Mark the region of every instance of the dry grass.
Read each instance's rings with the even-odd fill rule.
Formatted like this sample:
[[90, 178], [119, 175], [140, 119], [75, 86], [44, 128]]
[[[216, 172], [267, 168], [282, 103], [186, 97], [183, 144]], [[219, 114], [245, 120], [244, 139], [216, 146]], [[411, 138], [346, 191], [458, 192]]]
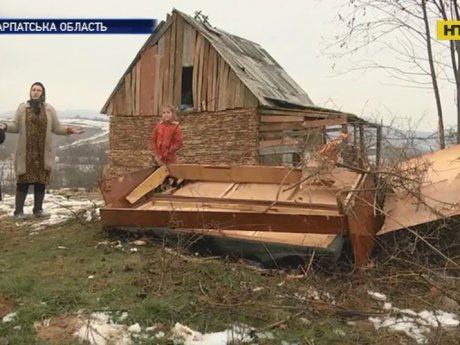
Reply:
[[[417, 310], [441, 307], [441, 295], [459, 290], [458, 279], [432, 279], [434, 274], [453, 275], [454, 270], [444, 271], [422, 265], [417, 272], [415, 264], [409, 265], [395, 259], [380, 259], [371, 270], [359, 272], [338, 267], [333, 271], [325, 271], [324, 267], [317, 265], [278, 270], [261, 269], [245, 261], [191, 255], [183, 250], [187, 243], [173, 247], [165, 246], [162, 239], [144, 238], [148, 245], [136, 246], [133, 242], [138, 237], [131, 235], [124, 237], [110, 238], [102, 231], [99, 222], [84, 226], [76, 221], [48, 228], [31, 237], [28, 229], [6, 221], [0, 231], [0, 263], [2, 278], [0, 282], [0, 296], [8, 299], [11, 311], [16, 311], [21, 330], [13, 330], [11, 324], [0, 323], [0, 344], [30, 345], [35, 344], [51, 344], [50, 339], [38, 337], [33, 323], [49, 318], [63, 317], [81, 311], [88, 313], [103, 310], [128, 311], [127, 324], [138, 322], [143, 328], [161, 322], [167, 331], [178, 321], [202, 332], [220, 331], [235, 323], [244, 323], [260, 331], [271, 331], [275, 339], [259, 340], [259, 344], [280, 344], [282, 340], [300, 344], [412, 344], [412, 340], [405, 335], [382, 330], [376, 331], [367, 320], [369, 316], [382, 315], [381, 303], [372, 299], [367, 290], [385, 293], [399, 308], [408, 307]], [[457, 344], [458, 333], [440, 329], [430, 335], [434, 343]], [[435, 292], [429, 281], [439, 284]], [[130, 248], [137, 248], [138, 252], [131, 252]]]

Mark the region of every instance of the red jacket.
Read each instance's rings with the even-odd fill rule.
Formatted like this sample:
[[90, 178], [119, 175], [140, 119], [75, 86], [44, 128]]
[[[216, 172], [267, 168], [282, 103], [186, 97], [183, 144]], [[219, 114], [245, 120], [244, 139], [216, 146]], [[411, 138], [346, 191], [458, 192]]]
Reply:
[[178, 122], [168, 122], [160, 121], [155, 127], [151, 135], [150, 144], [150, 148], [153, 154], [161, 159], [161, 161], [167, 164], [170, 163], [175, 163], [177, 159], [176, 152], [183, 146], [182, 135], [181, 130]]

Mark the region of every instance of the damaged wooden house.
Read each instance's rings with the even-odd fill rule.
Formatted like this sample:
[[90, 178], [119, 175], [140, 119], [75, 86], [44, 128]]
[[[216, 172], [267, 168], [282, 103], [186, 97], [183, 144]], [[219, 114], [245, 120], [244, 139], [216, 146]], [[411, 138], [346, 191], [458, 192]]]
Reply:
[[216, 164], [220, 163], [273, 165], [298, 162], [305, 150], [311, 149], [323, 141], [321, 127], [348, 124], [362, 124], [357, 117], [350, 114], [315, 106], [307, 94], [262, 47], [255, 43], [212, 27], [207, 21], [193, 18], [174, 9], [165, 22], [161, 22], [140, 50], [114, 89], [101, 111], [110, 116], [110, 139], [108, 157], [108, 172], [114, 174], [124, 173], [152, 165], [152, 159], [148, 147], [148, 140], [153, 125], [158, 121], [163, 104], [172, 104], [177, 108], [184, 139], [184, 146], [179, 155], [179, 163]]
[[[350, 239], [357, 264], [364, 264], [372, 247], [379, 220], [372, 207], [374, 198], [374, 177], [366, 173], [366, 158], [364, 147], [364, 126], [369, 124], [351, 114], [315, 106], [310, 98], [267, 52], [258, 44], [215, 28], [198, 15], [194, 18], [174, 9], [165, 22], [161, 22], [132, 61], [105, 104], [101, 112], [110, 116], [110, 137], [107, 174], [100, 186], [107, 206], [100, 211], [105, 228], [136, 228], [197, 234], [209, 237], [224, 247], [232, 246], [254, 257], [268, 255], [271, 260], [316, 250], [340, 252], [345, 238]], [[185, 144], [179, 153], [179, 163], [154, 170], [148, 146], [149, 136], [153, 125], [158, 121], [163, 103], [177, 107]], [[360, 171], [335, 167], [340, 141], [353, 149], [346, 162], [359, 165]], [[168, 175], [184, 182], [177, 188], [159, 193], [154, 190]], [[344, 133], [327, 143], [331, 129]], [[298, 167], [305, 159], [315, 164]]]

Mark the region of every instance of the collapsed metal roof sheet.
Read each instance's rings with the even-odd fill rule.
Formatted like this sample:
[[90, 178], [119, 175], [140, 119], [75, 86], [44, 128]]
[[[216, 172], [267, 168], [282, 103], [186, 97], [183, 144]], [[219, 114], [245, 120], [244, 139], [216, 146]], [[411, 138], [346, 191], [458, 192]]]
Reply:
[[430, 153], [402, 162], [400, 166], [402, 170], [419, 166], [422, 169], [426, 169], [422, 176], [422, 180], [419, 186], [410, 191], [406, 188], [401, 188], [387, 198], [384, 209], [386, 217], [384, 225], [378, 235], [397, 230], [409, 228], [418, 225], [442, 219], [460, 215], [460, 145], [456, 145], [447, 149]]

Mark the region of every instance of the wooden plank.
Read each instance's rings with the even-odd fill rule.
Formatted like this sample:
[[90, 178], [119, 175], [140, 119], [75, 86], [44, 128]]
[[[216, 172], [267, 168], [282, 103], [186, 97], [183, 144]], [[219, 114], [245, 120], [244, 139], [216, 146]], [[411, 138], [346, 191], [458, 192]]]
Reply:
[[152, 47], [146, 50], [145, 50], [141, 57], [140, 62], [140, 90], [139, 115], [153, 115], [153, 104], [152, 100], [154, 93], [153, 78], [154, 80], [154, 48]]
[[223, 82], [225, 67], [225, 63], [222, 57], [218, 56], [218, 71], [216, 80], [217, 86], [217, 109], [215, 110], [223, 110], [224, 108], [224, 91]]
[[215, 52], [213, 48], [209, 45], [207, 62], [206, 65], [206, 76], [207, 80], [206, 97], [206, 107], [209, 112], [212, 108], [213, 100], [212, 98], [214, 81], [213, 83], [213, 70], [214, 56]]
[[183, 67], [188, 66], [193, 66], [193, 51], [192, 49], [194, 44], [195, 34], [195, 30], [187, 23], [182, 20], [183, 26], [183, 42], [182, 44], [183, 48], [182, 61], [182, 65]]
[[380, 166], [381, 157], [382, 147], [382, 126], [378, 126], [376, 130], [376, 161], [375, 163], [377, 170]]
[[243, 105], [244, 89], [243, 91], [244, 86], [241, 81], [241, 80], [238, 79], [237, 81], [237, 85], [235, 95], [235, 105], [234, 103], [235, 108], [239, 108], [243, 107]]
[[159, 55], [157, 59], [157, 78], [156, 76], [158, 88], [157, 86], [158, 93], [157, 98], [157, 109], [155, 114], [159, 115], [162, 111], [162, 107], [164, 103], [163, 96], [163, 89], [164, 89], [163, 85], [164, 75], [163, 77], [164, 71], [164, 56], [160, 55]]
[[224, 192], [223, 192], [217, 197], [221, 198], [225, 197], [233, 188], [239, 184], [235, 183], [232, 183], [227, 187], [229, 188], [226, 188]]
[[293, 115], [289, 116], [266, 115], [262, 115], [260, 118], [262, 123], [269, 123], [298, 122], [303, 123], [304, 121], [304, 117], [302, 116], [297, 116]]
[[212, 102], [212, 106], [211, 110], [213, 111], [217, 111], [218, 89], [218, 85], [219, 55], [216, 50], [212, 47], [211, 49], [214, 51], [213, 58], [213, 75], [212, 79], [213, 81]]
[[160, 39], [159, 40], [157, 45], [158, 47], [158, 54], [162, 56], [163, 55], [165, 54], [165, 36], [164, 36]]
[[200, 51], [200, 47], [202, 43], [202, 41], [200, 38], [201, 36], [198, 32], [197, 37], [195, 43], [196, 41], [196, 46], [194, 49], [195, 52], [194, 57], [194, 61], [193, 65], [194, 65], [193, 71], [192, 82], [192, 88], [193, 104], [195, 109], [199, 109], [199, 102], [198, 87], [199, 71]]
[[289, 131], [267, 132], [263, 132], [259, 133], [259, 139], [260, 141], [286, 138], [308, 138], [312, 135], [312, 131], [306, 130], [298, 130], [294, 131]]
[[[200, 35], [197, 30], [193, 29], [192, 32], [193, 32], [192, 37], [189, 44], [190, 45], [191, 59], [193, 61], [195, 61], [196, 48], [197, 38]], [[194, 67], [195, 69], [195, 65], [193, 65]]]
[[152, 95], [152, 115], [154, 114], [158, 114], [159, 101], [158, 98], [158, 90], [161, 86], [158, 79], [158, 63], [159, 57], [157, 53], [155, 53], [152, 57], [153, 70], [152, 81], [153, 94]]
[[283, 145], [273, 147], [265, 148], [259, 148], [258, 150], [258, 154], [261, 155], [282, 154], [299, 153], [301, 152], [301, 148], [297, 145]]
[[282, 123], [278, 122], [274, 122], [270, 123], [267, 123], [261, 124], [259, 128], [259, 132], [264, 133], [277, 132], [281, 133], [287, 131], [308, 131], [308, 129], [303, 126], [301, 122], [290, 122], [286, 123], [286, 122]]
[[234, 89], [232, 97], [232, 107], [233, 109], [237, 108], [237, 100], [239, 91], [239, 87], [241, 83], [238, 77], [232, 69], [232, 73], [234, 76]]
[[346, 118], [345, 114], [339, 112], [335, 112], [319, 111], [307, 109], [298, 110], [288, 109], [276, 109], [263, 108], [259, 109], [259, 114], [270, 115], [285, 115], [289, 116], [294, 115], [299, 115], [307, 117], [321, 118], [338, 117], [343, 116]]
[[175, 60], [174, 83], [174, 99], [173, 101], [176, 106], [181, 104], [182, 94], [182, 73], [183, 67], [182, 62], [184, 35], [184, 21], [182, 17], [178, 16], [176, 18], [176, 39]]
[[202, 67], [202, 62], [203, 58], [204, 48], [205, 41], [201, 34], [198, 34], [197, 41], [197, 45], [196, 49], [197, 49], [195, 57], [196, 57], [196, 63], [195, 65], [197, 74], [196, 83], [196, 106], [198, 110], [198, 111], [202, 111], [202, 104], [201, 106], [202, 100], [202, 96], [201, 92], [202, 88], [202, 80], [203, 76]]
[[347, 119], [343, 117], [339, 117], [341, 118], [322, 119], [318, 120], [307, 120], [303, 122], [302, 126], [306, 128], [314, 128], [330, 126], [338, 125], [347, 123]]
[[224, 61], [224, 67], [223, 74], [221, 78], [222, 98], [222, 107], [218, 110], [226, 110], [227, 108], [227, 95], [229, 90], [228, 89], [228, 81], [230, 69], [228, 65]]
[[226, 109], [232, 109], [236, 107], [234, 105], [235, 101], [235, 95], [237, 79], [235, 74], [234, 74], [233, 70], [230, 69], [229, 71], [227, 88], [226, 95]]
[[113, 98], [113, 102], [112, 100], [113, 106], [113, 113], [116, 117], [116, 115], [120, 115], [120, 112], [118, 110], [118, 100], [120, 97], [120, 90], [122, 86], [122, 82], [119, 89]]
[[200, 103], [202, 112], [203, 111], [207, 111], [207, 87], [208, 83], [207, 74], [207, 67], [209, 52], [209, 44], [205, 38], [203, 38], [204, 43], [202, 57], [200, 62], [201, 84], [201, 103]]
[[111, 100], [107, 108], [107, 115], [114, 115], [113, 110], [113, 100]]
[[254, 107], [254, 108], [259, 106], [259, 101], [255, 95], [245, 86], [244, 91], [244, 107], [247, 108]]
[[169, 104], [170, 100], [168, 95], [169, 89], [169, 80], [170, 68], [169, 64], [170, 56], [170, 46], [171, 28], [165, 32], [165, 39], [164, 52], [162, 64], [163, 70], [163, 79], [162, 100], [162, 104]]
[[155, 188], [162, 184], [165, 179], [169, 174], [168, 170], [166, 166], [161, 166], [150, 175], [144, 180], [125, 197], [127, 201], [132, 204], [139, 200], [146, 194], [151, 191]]
[[136, 102], [136, 69], [135, 65], [134, 65], [131, 71], [131, 76], [130, 91], [131, 103], [131, 107], [130, 111], [132, 115], [137, 115], [135, 110]]
[[[161, 22], [156, 29], [157, 30], [155, 34], [150, 36], [139, 51], [123, 75], [118, 82], [116, 86], [107, 100], [106, 104], [113, 99], [120, 88], [124, 78], [124, 75], [134, 68], [134, 65], [137, 64], [141, 56], [144, 52], [146, 50], [153, 45], [157, 44], [162, 37], [164, 33], [168, 28], [170, 24], [168, 23]], [[104, 107], [105, 109], [105, 104]]]
[[132, 100], [131, 95], [131, 88], [130, 90], [131, 84], [131, 72], [125, 75], [124, 85], [124, 89], [123, 92], [125, 96], [124, 108], [125, 110], [125, 115], [133, 115], [131, 110], [132, 110], [131, 104]]
[[175, 62], [176, 42], [177, 21], [178, 15], [174, 12], [172, 17], [173, 23], [171, 27], [170, 45], [169, 60], [169, 76], [168, 93], [167, 98], [169, 104], [176, 105], [174, 102], [175, 80], [175, 70], [176, 66]]
[[141, 70], [141, 66], [140, 61], [138, 61], [135, 66], [136, 70], [136, 92], [135, 101], [136, 105], [135, 110], [135, 114], [140, 114], [140, 90]]
[[366, 150], [365, 141], [364, 128], [363, 124], [359, 124], [358, 126], [359, 130], [359, 157], [358, 164], [360, 168], [363, 168], [364, 166], [364, 161], [366, 157]]

